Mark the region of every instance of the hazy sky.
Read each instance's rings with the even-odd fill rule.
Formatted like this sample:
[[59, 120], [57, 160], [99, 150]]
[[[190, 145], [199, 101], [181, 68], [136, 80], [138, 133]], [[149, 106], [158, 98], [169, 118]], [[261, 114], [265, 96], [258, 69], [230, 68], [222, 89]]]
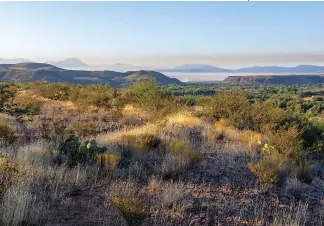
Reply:
[[186, 63], [205, 63], [221, 66], [233, 67], [254, 65], [277, 64], [292, 65], [302, 63], [324, 64], [324, 2], [27, 2], [0, 2], [0, 20], [1, 24], [0, 45], [0, 58], [25, 58], [36, 61], [59, 60], [70, 57], [76, 57], [91, 65], [95, 65], [119, 63], [128, 63], [140, 65], [171, 66]]

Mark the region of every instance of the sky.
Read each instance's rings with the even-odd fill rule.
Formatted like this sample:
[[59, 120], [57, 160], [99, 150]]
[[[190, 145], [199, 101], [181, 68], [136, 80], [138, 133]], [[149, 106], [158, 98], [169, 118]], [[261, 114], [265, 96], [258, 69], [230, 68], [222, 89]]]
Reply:
[[0, 58], [24, 58], [41, 62], [53, 60], [61, 60], [71, 57], [78, 58], [90, 65], [104, 65], [118, 63], [163, 67], [170, 67], [183, 64], [205, 64], [233, 68], [242, 66], [263, 65], [280, 65], [313, 64], [324, 65], [324, 2], [0, 2], [0, 20], [1, 24], [0, 45]]

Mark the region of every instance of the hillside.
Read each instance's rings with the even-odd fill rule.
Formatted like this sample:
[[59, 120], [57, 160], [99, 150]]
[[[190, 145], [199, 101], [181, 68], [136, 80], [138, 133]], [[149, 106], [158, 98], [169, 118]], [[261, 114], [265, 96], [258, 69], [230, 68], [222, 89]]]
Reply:
[[231, 85], [277, 85], [284, 84], [282, 85], [304, 84], [313, 84], [324, 83], [324, 75], [257, 75], [255, 76], [228, 76], [224, 81], [223, 79], [222, 84]]
[[49, 64], [37, 63], [21, 63], [19, 64], [6, 64], [0, 65], [0, 81], [3, 82], [15, 82], [13, 81], [26, 82], [40, 81], [51, 82], [63, 82], [73, 84], [108, 84], [117, 87], [122, 86], [126, 86], [130, 84], [135, 81], [150, 78], [156, 78], [156, 82], [160, 85], [177, 84], [183, 84], [178, 79], [170, 78], [158, 72], [140, 70], [142, 71], [132, 71], [123, 73], [119, 72], [111, 71], [92, 71], [70, 70], [66, 70]]
[[[296, 226], [323, 225], [324, 201], [324, 148], [324, 86], [271, 87], [218, 87], [217, 92], [209, 92], [208, 96], [199, 96], [201, 91], [214, 91], [214, 86], [173, 86], [178, 92], [177, 96], [151, 82], [143, 83], [120, 89], [101, 85], [91, 86], [46, 83], [12, 84], [0, 84], [0, 160], [0, 225], [19, 226], [23, 225], [70, 226], [74, 225], [147, 226], [175, 225]], [[124, 73], [125, 79], [133, 81], [149, 74], [164, 79], [160, 73], [140, 71]], [[35, 68], [41, 65], [29, 65]]]

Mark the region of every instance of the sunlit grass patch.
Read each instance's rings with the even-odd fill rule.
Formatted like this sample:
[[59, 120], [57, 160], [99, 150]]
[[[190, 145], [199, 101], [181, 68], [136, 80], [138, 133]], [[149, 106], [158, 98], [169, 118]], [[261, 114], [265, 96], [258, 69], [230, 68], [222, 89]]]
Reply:
[[122, 109], [122, 113], [125, 115], [132, 115], [142, 117], [146, 117], [148, 116], [148, 112], [145, 111], [131, 104], [126, 104], [124, 108]]
[[243, 130], [241, 131], [229, 125], [227, 121], [223, 119], [222, 119], [215, 123], [215, 125], [214, 129], [207, 130], [207, 137], [209, 140], [213, 140], [217, 139], [221, 140], [225, 139], [229, 141], [240, 142], [242, 143], [242, 145], [246, 146], [250, 152], [259, 152], [261, 149], [263, 144], [265, 143], [265, 139], [263, 134], [249, 130]]
[[138, 127], [131, 129], [126, 129], [119, 131], [114, 132], [101, 135], [97, 136], [96, 139], [98, 143], [98, 144], [103, 145], [111, 143], [122, 143], [125, 138], [132, 137], [136, 137], [148, 135], [156, 135], [159, 128], [157, 125], [153, 124], [146, 124], [146, 125], [139, 127]]
[[190, 113], [186, 112], [181, 112], [183, 113], [177, 113], [179, 114], [172, 115], [167, 118], [167, 124], [170, 125], [184, 125], [190, 127], [188, 128], [193, 128], [193, 127], [201, 125], [202, 122], [201, 121], [198, 117], [191, 116]]

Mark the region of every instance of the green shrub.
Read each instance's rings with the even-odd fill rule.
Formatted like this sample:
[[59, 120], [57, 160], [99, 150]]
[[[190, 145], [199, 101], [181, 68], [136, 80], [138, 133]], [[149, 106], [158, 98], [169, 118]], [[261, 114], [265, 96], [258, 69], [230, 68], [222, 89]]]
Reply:
[[224, 118], [229, 119], [233, 126], [240, 129], [244, 129], [249, 120], [247, 118], [251, 109], [251, 104], [250, 104], [246, 94], [241, 92], [239, 93], [230, 91], [232, 92], [219, 92], [212, 101], [209, 111], [209, 114], [217, 120]]
[[30, 102], [25, 106], [27, 107], [25, 107], [27, 114], [34, 115], [38, 115], [40, 113], [42, 106], [43, 108], [44, 102], [42, 101], [36, 101], [38, 100]]
[[128, 96], [130, 97], [130, 101], [135, 103], [139, 107], [150, 113], [152, 120], [159, 120], [169, 114], [179, 110], [181, 106], [178, 102], [175, 101], [171, 93], [159, 88], [154, 80], [145, 80], [143, 81], [139, 81], [134, 84], [130, 89]]
[[59, 92], [56, 92], [52, 98], [52, 99], [57, 100], [67, 100], [69, 95], [68, 92], [68, 88], [67, 87], [63, 88], [64, 89], [57, 91]]
[[[13, 103], [15, 97], [17, 93], [20, 89], [20, 87], [13, 84], [0, 84], [0, 111], [4, 110], [5, 108], [9, 106], [9, 109]], [[9, 101], [10, 101], [10, 104], [7, 104], [5, 103]]]
[[275, 148], [279, 154], [282, 154], [288, 158], [297, 160], [300, 158], [301, 154], [302, 147], [301, 132], [298, 128], [294, 126], [295, 127], [283, 127], [279, 129], [276, 130], [268, 127], [264, 127], [263, 129], [267, 140], [267, 144], [270, 146]]
[[81, 102], [85, 105], [93, 105], [99, 107], [108, 108], [106, 109], [111, 108], [113, 103], [113, 99], [117, 97], [119, 95], [117, 89], [106, 86], [98, 85], [91, 85], [87, 86], [76, 86], [71, 89], [69, 99], [73, 102]]
[[273, 158], [269, 157], [258, 163], [249, 163], [248, 167], [252, 173], [256, 176], [258, 182], [262, 187], [266, 187], [270, 185], [275, 185], [279, 182], [280, 162], [277, 158]]
[[180, 99], [180, 103], [183, 105], [185, 105], [189, 107], [194, 106], [195, 106], [197, 101], [196, 100], [194, 97], [190, 96], [185, 96], [181, 98]]

